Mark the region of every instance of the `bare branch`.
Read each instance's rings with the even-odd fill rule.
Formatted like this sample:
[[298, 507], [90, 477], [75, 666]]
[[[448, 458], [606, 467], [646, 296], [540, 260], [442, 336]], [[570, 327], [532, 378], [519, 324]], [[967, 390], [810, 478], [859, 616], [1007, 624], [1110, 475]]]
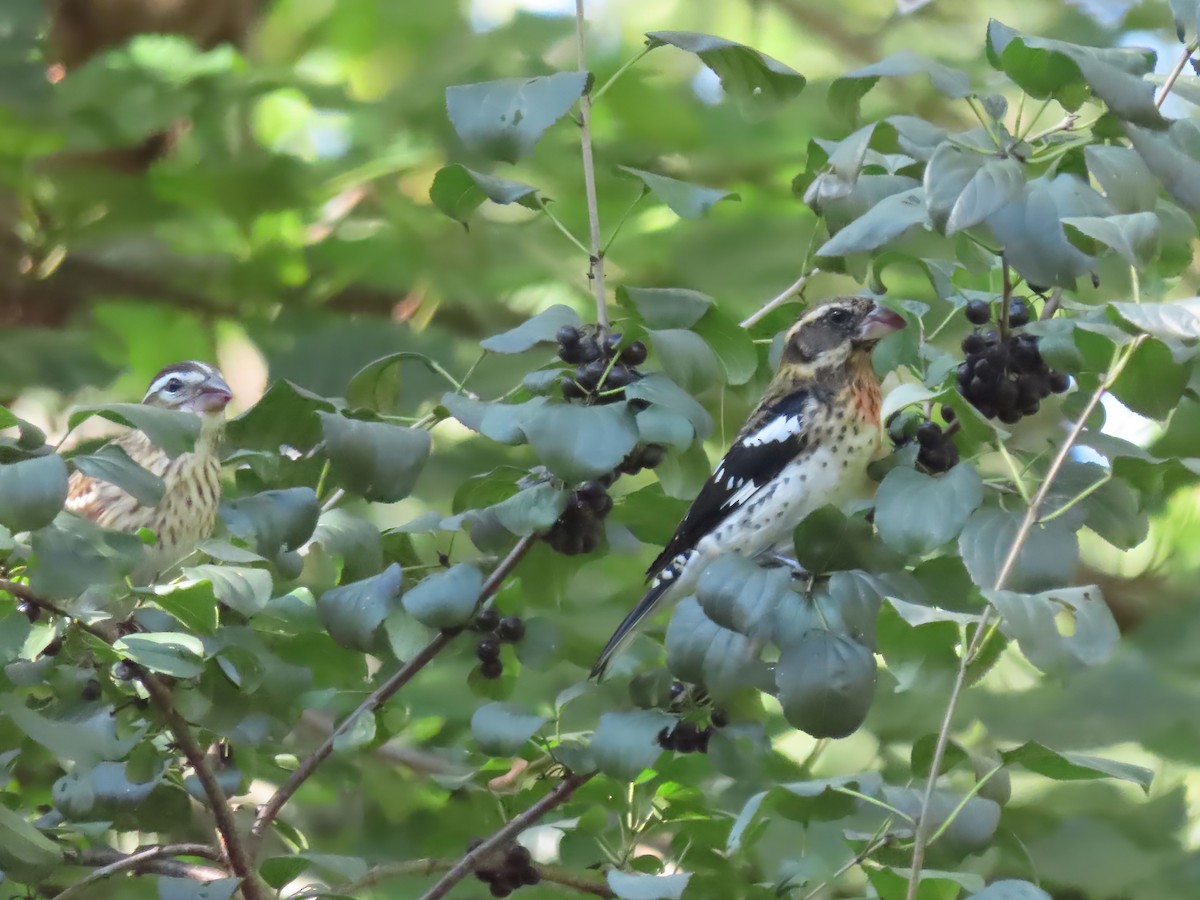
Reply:
[[[927, 822], [939, 772], [948, 742], [958, 701], [965, 683], [968, 666], [977, 653], [990, 630], [989, 626], [994, 610], [990, 605], [985, 611], [968, 645], [962, 653], [929, 766], [930, 775], [926, 785], [914, 838], [912, 863], [905, 900], [916, 900], [929, 837]], [[1120, 375], [1144, 337], [1140, 336], [1124, 348], [1114, 360], [1107, 374], [1090, 398], [1053, 459], [1039, 488], [1029, 504], [997, 575], [995, 590], [1001, 590], [1010, 576], [1021, 550], [1040, 514], [1040, 509], [1070, 453], [1086, 425], [1087, 421], [1105, 394]]]
[[[259, 810], [250, 831], [253, 852], [257, 852], [267, 828], [278, 817], [284, 806], [303, 784], [332, 753], [336, 740], [353, 726], [359, 716], [372, 713], [384, 704], [447, 646], [452, 642], [456, 634], [442, 631], [395, 673], [367, 696], [361, 704], [342, 721], [318, 748], [309, 755]], [[535, 539], [530, 536], [521, 539], [490, 575], [481, 588], [477, 606], [483, 603], [495, 593], [506, 578], [532, 546]]]
[[508, 845], [523, 831], [538, 821], [549, 812], [566, 802], [576, 791], [596, 774], [579, 775], [571, 773], [567, 775], [545, 796], [524, 812], [515, 817], [481, 844], [477, 846], [456, 863], [431, 889], [422, 896], [421, 900], [439, 900], [447, 895], [450, 890], [473, 870], [477, 861]]
[[749, 328], [756, 324], [763, 318], [777, 308], [803, 292], [806, 283], [813, 277], [821, 273], [819, 268], [813, 268], [803, 274], [786, 289], [740, 323], [742, 328]]
[[1161, 108], [1190, 59], [1197, 49], [1197, 38], [1185, 46], [1171, 71], [1166, 78], [1158, 95], [1155, 100], [1155, 106]]
[[[333, 891], [350, 896], [355, 896], [366, 888], [376, 886], [389, 879], [418, 875], [429, 875], [450, 870], [460, 861], [456, 858], [431, 858], [386, 864], [373, 868], [362, 878], [352, 883], [335, 887]], [[564, 867], [534, 864], [543, 881], [569, 888], [581, 893], [604, 898], [615, 898], [615, 894], [604, 881], [575, 872]]]
[[[604, 259], [600, 229], [591, 136], [591, 91], [586, 89], [580, 99], [581, 137], [582, 160], [589, 220], [590, 251], [589, 276], [595, 296], [597, 322], [603, 330], [608, 328], [604, 267]], [[576, 28], [578, 67], [580, 71], [586, 71], [584, 35], [585, 25], [584, 0], [576, 0]]]
[[166, 858], [178, 856], [193, 856], [219, 861], [220, 855], [213, 847], [200, 844], [175, 844], [147, 847], [128, 854], [105, 848], [77, 852], [67, 851], [63, 861], [68, 865], [99, 867], [78, 882], [55, 895], [55, 900], [83, 896], [86, 887], [127, 870], [135, 874], [156, 874], [202, 881], [210, 881], [228, 877], [228, 872], [214, 867], [182, 862]]

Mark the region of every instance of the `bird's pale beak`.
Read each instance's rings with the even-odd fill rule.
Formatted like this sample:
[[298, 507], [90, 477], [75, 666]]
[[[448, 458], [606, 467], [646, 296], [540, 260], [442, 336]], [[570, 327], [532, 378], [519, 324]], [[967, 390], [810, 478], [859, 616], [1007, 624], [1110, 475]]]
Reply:
[[890, 334], [906, 327], [906, 321], [895, 312], [883, 306], [877, 304], [862, 321], [857, 337], [859, 341], [864, 343], [877, 341]]
[[232, 398], [231, 392], [228, 386], [222, 383], [208, 383], [201, 386], [195, 402], [199, 412], [214, 413], [223, 411]]

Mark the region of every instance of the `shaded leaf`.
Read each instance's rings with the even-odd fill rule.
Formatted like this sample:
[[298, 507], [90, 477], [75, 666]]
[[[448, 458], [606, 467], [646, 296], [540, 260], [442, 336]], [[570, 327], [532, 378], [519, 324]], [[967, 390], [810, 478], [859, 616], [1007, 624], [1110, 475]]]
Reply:
[[924, 188], [916, 187], [887, 197], [840, 230], [816, 251], [818, 257], [834, 257], [874, 250], [913, 227], [925, 223]]
[[653, 767], [662, 752], [657, 736], [662, 728], [675, 725], [674, 718], [658, 710], [635, 710], [622, 712], [606, 712], [601, 715], [589, 747], [598, 769], [605, 774], [623, 781], [632, 781], [644, 770]]
[[158, 505], [163, 495], [164, 487], [163, 480], [133, 461], [119, 445], [112, 443], [105, 445], [94, 453], [72, 457], [72, 462], [80, 472], [90, 477], [116, 485], [136, 499], [141, 505], [153, 507]]
[[230, 533], [252, 545], [263, 558], [274, 558], [281, 549], [297, 550], [312, 536], [320, 515], [320, 505], [314, 490], [308, 487], [294, 487], [280, 490], [270, 490], [229, 501], [223, 501], [220, 507], [220, 518]]
[[14, 533], [37, 529], [50, 524], [63, 508], [68, 492], [68, 476], [66, 464], [60, 456], [50, 454], [0, 466], [0, 524]]
[[1093, 586], [1062, 588], [1035, 594], [1023, 594], [1010, 591], [984, 591], [985, 595], [1000, 614], [1005, 634], [1016, 640], [1027, 659], [1045, 672], [1062, 673], [1100, 664], [1110, 659], [1120, 637], [1119, 629], [1098, 587]]
[[397, 413], [402, 382], [403, 364], [409, 362], [420, 364], [428, 370], [440, 375], [437, 364], [425, 354], [411, 351], [401, 351], [375, 359], [358, 370], [349, 381], [345, 393], [347, 403], [354, 407], [365, 407], [386, 413]]
[[6, 868], [16, 865], [43, 866], [59, 865], [63, 859], [63, 851], [58, 845], [46, 837], [18, 813], [0, 804], [0, 860]]
[[626, 166], [619, 166], [618, 168], [636, 177], [661, 201], [680, 217], [686, 219], [700, 219], [718, 202], [722, 200], [740, 201], [739, 194], [719, 189], [710, 188]]
[[713, 307], [714, 302], [712, 298], [700, 292], [681, 288], [638, 288], [621, 285], [617, 289], [617, 299], [619, 304], [636, 312], [649, 329], [691, 328]]
[[1061, 220], [1069, 235], [1077, 233], [1092, 239], [1115, 251], [1128, 265], [1144, 267], [1157, 252], [1159, 225], [1158, 217], [1149, 211], [1130, 214], [1105, 217], [1066, 217]]
[[558, 330], [564, 326], [579, 327], [583, 322], [573, 309], [561, 304], [555, 304], [508, 331], [487, 338], [479, 343], [482, 348], [491, 352], [504, 353], [517, 353], [526, 351], [540, 343], [555, 343]]
[[452, 125], [466, 146], [491, 158], [512, 162], [530, 153], [544, 132], [567, 112], [587, 88], [590, 78], [588, 72], [557, 72], [548, 76], [510, 79], [447, 87], [446, 92], [446, 107]]
[[957, 537], [970, 515], [982, 501], [982, 480], [972, 465], [960, 463], [941, 476], [932, 477], [906, 467], [896, 467], [886, 475], [877, 492], [875, 519], [876, 528], [886, 544], [901, 553], [914, 554], [926, 553]]
[[433, 628], [450, 628], [462, 625], [473, 615], [483, 584], [483, 574], [472, 565], [460, 563], [445, 571], [428, 576], [404, 595], [402, 602], [405, 610], [419, 622]]
[[694, 54], [718, 75], [724, 90], [738, 101], [760, 107], [775, 104], [794, 98], [802, 91], [806, 83], [804, 76], [782, 63], [748, 46], [711, 35], [695, 32], [659, 31], [646, 34], [651, 48], [662, 45], [670, 45]]
[[721, 380], [722, 370], [719, 359], [707, 342], [694, 331], [685, 329], [665, 329], [648, 331], [649, 339], [666, 375], [674, 382], [692, 394], [697, 394]]
[[1132, 764], [1075, 753], [1057, 751], [1031, 740], [1009, 751], [1001, 751], [1001, 756], [1006, 765], [1019, 764], [1032, 771], [1051, 779], [1064, 781], [1091, 780], [1102, 778], [1115, 778], [1136, 784], [1148, 794], [1154, 777], [1152, 770]]
[[1039, 887], [1027, 881], [1005, 879], [994, 882], [972, 896], [971, 900], [1051, 900], [1051, 896]]
[[917, 74], [927, 74], [933, 87], [947, 97], [958, 99], [968, 96], [971, 92], [970, 78], [967, 73], [947, 66], [908, 50], [902, 50], [874, 63], [854, 70], [835, 79], [830, 86], [828, 96], [829, 105], [835, 112], [857, 119], [860, 101], [875, 85], [881, 77], [901, 77]]
[[96, 416], [144, 432], [151, 441], [171, 457], [193, 449], [200, 431], [201, 419], [193, 413], [170, 410], [138, 403], [113, 403], [104, 405], [82, 407], [74, 411], [68, 419], [68, 428], [72, 430], [87, 419]]
[[156, 632], [154, 633], [130, 634], [116, 641], [113, 646], [119, 653], [150, 670], [181, 678], [193, 678], [202, 674], [205, 655], [203, 643], [196, 637], [182, 633]]
[[262, 611], [272, 597], [273, 581], [270, 572], [264, 569], [225, 565], [201, 565], [183, 568], [182, 574], [184, 579], [180, 586], [187, 587], [206, 582], [210, 585], [215, 598], [244, 616], [251, 617]]
[[428, 432], [382, 422], [372, 422], [348, 419], [340, 415], [320, 412], [323, 438], [333, 474], [346, 489], [369, 500], [392, 503], [404, 498], [410, 493], [429, 454], [431, 442]]
[[430, 199], [438, 209], [451, 218], [464, 224], [473, 212], [486, 200], [503, 205], [516, 203], [531, 209], [538, 209], [537, 188], [522, 183], [477, 172], [458, 164], [452, 164], [439, 169], [430, 188]]
[[586, 407], [568, 404], [546, 403], [525, 417], [522, 427], [538, 458], [550, 471], [568, 481], [579, 481], [597, 477], [613, 470], [638, 441], [635, 419], [625, 403]]
[[[1004, 585], [1009, 590], [1035, 591], [1067, 584], [1072, 581], [1079, 554], [1076, 535], [1058, 519], [1047, 523], [1033, 525], [1023, 543]], [[1016, 538], [1021, 520], [1021, 514], [991, 508], [984, 508], [975, 511], [968, 520], [959, 538], [959, 547], [962, 558], [975, 584], [986, 591], [995, 587], [1004, 562]]]
[[666, 875], [645, 875], [626, 873], [616, 869], [610, 869], [606, 875], [607, 882], [615, 895], [622, 900], [680, 900], [692, 874], [684, 872]]
[[323, 625], [337, 642], [351, 649], [367, 652], [375, 649], [378, 628], [396, 606], [403, 580], [401, 567], [393, 562], [382, 573], [326, 591], [317, 599], [317, 611]]
[[864, 720], [874, 697], [876, 676], [876, 661], [871, 651], [853, 640], [824, 630], [815, 629], [807, 632], [798, 642], [782, 651], [775, 673], [780, 703], [788, 723], [816, 738], [843, 738], [856, 731]]
[[1157, 131], [1126, 125], [1126, 132], [1134, 148], [1176, 202], [1193, 214], [1200, 212], [1200, 161], [1197, 142], [1200, 135], [1195, 123], [1184, 120], [1175, 122], [1168, 131]]
[[1164, 340], [1174, 339], [1191, 341], [1200, 339], [1200, 296], [1169, 302], [1140, 304], [1124, 302], [1110, 303], [1109, 307], [1120, 319], [1136, 330]]
[[471, 719], [471, 731], [475, 741], [483, 752], [493, 756], [510, 756], [516, 754], [541, 727], [548, 721], [547, 717], [530, 714], [519, 707], [505, 703], [489, 703], [476, 710]]

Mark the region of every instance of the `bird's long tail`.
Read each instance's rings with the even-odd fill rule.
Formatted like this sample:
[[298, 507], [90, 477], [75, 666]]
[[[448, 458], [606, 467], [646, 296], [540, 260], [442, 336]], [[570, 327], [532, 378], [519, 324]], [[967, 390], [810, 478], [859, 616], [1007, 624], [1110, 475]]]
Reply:
[[644, 596], [619, 625], [601, 652], [591, 672], [591, 677], [597, 679], [602, 678], [610, 661], [630, 640], [639, 624], [653, 612], [668, 589], [675, 585], [674, 572], [664, 572], [658, 576]]

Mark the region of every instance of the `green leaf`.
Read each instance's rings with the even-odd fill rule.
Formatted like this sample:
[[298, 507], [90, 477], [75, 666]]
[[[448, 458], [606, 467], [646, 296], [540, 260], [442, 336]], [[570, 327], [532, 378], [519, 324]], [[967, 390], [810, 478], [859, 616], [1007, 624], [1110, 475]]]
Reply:
[[[937, 789], [933, 794], [927, 817], [923, 819], [923, 825], [932, 832], [938, 830], [949, 820], [942, 840], [959, 851], [978, 851], [990, 845], [999, 823], [1002, 808], [994, 801], [978, 796], [965, 798], [960, 794]], [[914, 820], [920, 817], [925, 789], [884, 785], [882, 792], [885, 801]]]
[[682, 601], [673, 613], [666, 632], [665, 645], [668, 669], [683, 681], [703, 685], [717, 702], [721, 702], [747, 687], [756, 687], [761, 690], [769, 689], [770, 674], [758, 658], [760, 646], [743, 635], [719, 626], [708, 619], [695, 597], [689, 597]]
[[182, 586], [188, 587], [207, 582], [215, 598], [244, 616], [251, 617], [260, 613], [271, 599], [273, 584], [271, 573], [264, 569], [225, 565], [205, 565], [186, 567], [182, 570], [183, 579]]
[[840, 230], [816, 251], [818, 257], [836, 257], [875, 250], [913, 227], [924, 223], [926, 216], [923, 187], [915, 187], [887, 197]]
[[979, 892], [972, 895], [971, 900], [1052, 900], [1051, 896], [1039, 887], [1027, 881], [1004, 879], [992, 883]]
[[1166, 419], [1175, 408], [1188, 385], [1193, 368], [1192, 360], [1179, 362], [1169, 346], [1161, 341], [1152, 339], [1144, 341], [1134, 350], [1125, 367], [1111, 387], [1111, 393], [1136, 413], [1155, 419]]
[[670, 45], [694, 54], [719, 76], [723, 90], [741, 103], [758, 108], [771, 106], [792, 99], [802, 91], [806, 83], [804, 76], [782, 63], [745, 45], [703, 33], [670, 31], [659, 31], [646, 34], [650, 48], [665, 45]]
[[692, 330], [680, 329], [649, 330], [648, 337], [667, 377], [692, 394], [696, 394], [721, 381], [722, 370], [718, 357], [706, 341]]
[[457, 163], [439, 169], [434, 178], [429, 194], [434, 205], [447, 216], [464, 224], [474, 211], [486, 200], [502, 205], [516, 203], [529, 209], [537, 209], [539, 205], [536, 188], [522, 183], [476, 172]]
[[193, 449], [200, 431], [201, 419], [195, 414], [135, 403], [114, 403], [105, 405], [80, 407], [68, 418], [68, 428], [72, 430], [89, 418], [97, 416], [144, 432], [151, 441], [171, 457]]
[[877, 570], [892, 567], [897, 561], [895, 554], [877, 538], [871, 525], [859, 517], [848, 517], [831, 504], [809, 514], [793, 532], [795, 558], [807, 572], [818, 574], [851, 569]]
[[1183, 120], [1175, 122], [1167, 131], [1157, 131], [1126, 125], [1126, 131], [1131, 143], [1146, 165], [1179, 204], [1192, 214], [1200, 213], [1200, 148], [1197, 143], [1200, 134], [1194, 122]]
[[1084, 148], [1085, 159], [1089, 171], [1100, 187], [1105, 197], [1117, 213], [1126, 214], [1140, 213], [1154, 208], [1158, 194], [1159, 186], [1153, 175], [1136, 151], [1124, 146], [1090, 144]]
[[230, 900], [242, 882], [241, 878], [226, 878], [205, 882], [201, 882], [191, 879], [166, 876], [158, 876], [156, 880], [159, 900]]
[[958, 536], [970, 515], [982, 501], [982, 479], [971, 464], [958, 464], [942, 476], [932, 477], [905, 467], [896, 467], [886, 475], [877, 492], [876, 501], [875, 524], [880, 536], [886, 544], [899, 552], [907, 554], [923, 554], [933, 550]]
[[526, 438], [522, 426], [524, 418], [531, 412], [546, 403], [546, 398], [536, 397], [521, 404], [510, 404], [480, 401], [456, 394], [446, 392], [441, 401], [453, 417], [465, 426], [497, 442], [513, 445], [526, 443]]
[[364, 407], [388, 414], [400, 413], [399, 403], [402, 381], [403, 363], [409, 361], [420, 364], [428, 370], [441, 376], [437, 364], [425, 354], [411, 351], [399, 351], [371, 361], [356, 372], [347, 385], [345, 394], [347, 403], [354, 407]]
[[785, 717], [790, 724], [816, 738], [843, 738], [855, 732], [865, 719], [875, 693], [876, 661], [871, 651], [853, 640], [824, 630], [810, 630], [798, 642], [782, 651], [775, 673], [779, 699]]
[[1016, 641], [1029, 661], [1045, 672], [1059, 674], [1106, 662], [1111, 656], [1120, 638], [1119, 630], [1098, 586], [1061, 588], [1034, 594], [1009, 591], [984, 591], [985, 595], [1000, 614], [1004, 633]]
[[902, 77], [917, 74], [927, 74], [933, 87], [945, 96], [955, 99], [960, 99], [971, 95], [970, 77], [967, 73], [947, 66], [908, 50], [902, 50], [877, 62], [850, 72], [835, 79], [830, 85], [827, 102], [835, 112], [853, 120], [858, 118], [860, 101], [875, 85], [881, 77]]
[[612, 471], [639, 440], [635, 420], [626, 403], [587, 407], [568, 404], [546, 403], [525, 417], [522, 427], [539, 460], [556, 475], [570, 482], [591, 479]]
[[1192, 341], [1200, 339], [1200, 297], [1192, 297], [1176, 301], [1142, 304], [1123, 302], [1110, 303], [1109, 307], [1119, 319], [1135, 330], [1165, 340], [1179, 340]]
[[88, 520], [62, 514], [50, 525], [33, 532], [32, 543], [34, 558], [30, 568], [30, 585], [36, 593], [53, 600], [72, 600], [92, 587], [120, 582], [132, 572], [143, 556], [144, 546], [139, 536], [103, 529]]
[[214, 634], [218, 621], [217, 598], [211, 584], [202, 580], [188, 580], [185, 570], [185, 580], [157, 587], [151, 599], [161, 608], [174, 617], [185, 627], [192, 631], [207, 635]]
[[524, 536], [544, 531], [554, 524], [566, 507], [570, 493], [549, 483], [542, 483], [522, 490], [511, 497], [489, 508], [503, 527], [514, 535]]
[[646, 188], [680, 217], [686, 219], [700, 219], [718, 202], [725, 200], [741, 201], [740, 195], [724, 190], [706, 187], [626, 166], [618, 166], [619, 169], [632, 175], [642, 181]]
[[68, 476], [66, 464], [61, 457], [53, 454], [0, 466], [0, 524], [14, 532], [31, 531], [50, 524], [62, 509], [68, 494]]
[[101, 723], [101, 727], [94, 727], [94, 723], [86, 724], [47, 718], [28, 708], [12, 694], [0, 699], [0, 711], [26, 736], [60, 759], [76, 762], [81, 769], [90, 769], [102, 761], [122, 759], [142, 738], [144, 733], [136, 732], [118, 739], [113, 723]]
[[674, 718], [658, 710], [635, 710], [622, 712], [606, 712], [601, 715], [589, 747], [598, 769], [605, 774], [622, 781], [634, 781], [643, 770], [652, 768], [662, 752], [657, 737], [662, 728], [675, 725]]
[[776, 808], [789, 819], [800, 821], [843, 819], [853, 813], [857, 801], [842, 791], [847, 788], [870, 797], [877, 797], [882, 791], [882, 780], [877, 772], [864, 772], [859, 774], [780, 784], [753, 796], [747, 801], [730, 830], [726, 848], [731, 853], [742, 848], [746, 831], [765, 806]]
[[203, 643], [197, 638], [186, 633], [156, 632], [150, 633], [130, 634], [116, 641], [113, 646], [117, 652], [150, 670], [181, 678], [194, 678], [202, 674], [205, 655]]
[[1141, 212], [1131, 214], [1106, 217], [1066, 217], [1061, 220], [1069, 236], [1079, 234], [1098, 242], [1113, 250], [1130, 266], [1145, 267], [1158, 251], [1159, 219], [1153, 212]]
[[[1022, 195], [988, 216], [986, 222], [1010, 263], [1029, 283], [1039, 286], [1073, 287], [1076, 278], [1088, 270], [1094, 261], [1068, 242], [1061, 221], [1062, 216], [1081, 214], [1068, 203], [1070, 192], [1080, 186], [1079, 180], [1063, 175], [1048, 181], [1041, 177], [1026, 184]], [[1103, 202], [1097, 194], [1094, 199]]]
[[516, 754], [549, 719], [545, 717], [528, 713], [519, 707], [505, 703], [489, 703], [477, 709], [471, 719], [471, 732], [481, 751], [492, 756], [511, 756]]
[[987, 44], [988, 59], [993, 66], [1003, 71], [1026, 92], [1037, 99], [1052, 97], [1070, 112], [1077, 109], [1090, 93], [1104, 101], [1114, 115], [1123, 120], [1158, 128], [1165, 123], [1154, 102], [1154, 87], [1141, 77], [1154, 69], [1154, 52], [1130, 48], [1102, 49], [1023, 35], [995, 20], [991, 20], [988, 27]]
[[691, 873], [682, 872], [668, 875], [647, 875], [626, 873], [616, 869], [609, 869], [606, 875], [608, 886], [620, 900], [680, 900], [691, 878]]
[[730, 554], [717, 558], [703, 570], [696, 588], [696, 597], [708, 618], [718, 625], [761, 642], [771, 635], [777, 606], [783, 602], [802, 602], [802, 598], [790, 590], [791, 571], [783, 567], [767, 568], [743, 557]]
[[713, 432], [713, 420], [703, 406], [671, 379], [658, 373], [652, 373], [628, 387], [625, 392], [628, 399], [644, 400], [653, 406], [657, 406], [680, 413], [688, 419], [698, 439], [705, 439]]
[[616, 292], [618, 304], [637, 313], [648, 328], [655, 329], [689, 328], [696, 324], [715, 305], [712, 297], [696, 291], [678, 288], [637, 288], [620, 285]]
[[230, 533], [252, 545], [261, 556], [270, 559], [275, 557], [281, 549], [297, 550], [312, 536], [320, 515], [320, 504], [314, 491], [308, 487], [295, 487], [287, 489], [263, 491], [257, 494], [222, 503], [220, 509], [221, 520]]
[[1031, 740], [1012, 750], [1000, 752], [1005, 765], [1019, 764], [1031, 771], [1048, 778], [1061, 781], [1092, 780], [1104, 778], [1115, 778], [1139, 785], [1148, 795], [1154, 776], [1153, 770], [1132, 764], [1075, 753], [1057, 751]]
[[46, 837], [19, 814], [0, 804], [0, 863], [7, 869], [14, 865], [43, 866], [53, 866], [61, 864], [63, 860], [63, 851], [58, 845]]
[[748, 331], [727, 315], [713, 308], [694, 327], [695, 332], [705, 341], [716, 355], [724, 374], [724, 381], [731, 385], [746, 384], [755, 374], [758, 367], [758, 356], [753, 340]]
[[118, 486], [144, 506], [156, 507], [163, 496], [164, 486], [162, 479], [133, 461], [119, 445], [111, 442], [92, 454], [72, 457], [72, 462], [79, 471], [88, 476]]
[[[1007, 590], [1036, 591], [1072, 583], [1079, 556], [1078, 544], [1075, 534], [1058, 520], [1034, 525], [1023, 543], [1004, 586]], [[1003, 564], [1017, 535], [1022, 515], [993, 508], [983, 508], [975, 511], [968, 520], [959, 538], [960, 553], [974, 583], [985, 591], [995, 587]]]
[[301, 450], [308, 450], [321, 439], [321, 425], [316, 412], [334, 412], [335, 406], [327, 399], [282, 379], [273, 383], [253, 407], [227, 424], [227, 440], [233, 447], [278, 452], [279, 447], [285, 444]]
[[590, 81], [589, 72], [557, 72], [548, 76], [510, 79], [447, 87], [446, 92], [446, 107], [451, 122], [459, 137], [468, 148], [493, 159], [514, 162], [531, 152], [545, 131], [566, 113], [587, 89]]
[[945, 226], [945, 232], [948, 236], [979, 224], [1008, 203], [1020, 197], [1026, 182], [1023, 166], [1016, 160], [1010, 157], [1005, 159], [989, 158], [971, 177], [955, 201], [949, 213]]
[[474, 613], [484, 581], [482, 573], [472, 565], [460, 563], [445, 571], [428, 576], [404, 595], [402, 602], [405, 610], [419, 622], [433, 628], [452, 628], [465, 624]]
[[410, 493], [429, 454], [431, 444], [429, 432], [386, 423], [352, 420], [336, 414], [320, 412], [323, 439], [333, 474], [341, 485], [351, 492], [372, 501], [391, 503], [402, 499]]
[[483, 340], [479, 345], [484, 349], [491, 352], [510, 354], [524, 352], [541, 343], [555, 343], [559, 329], [566, 326], [577, 328], [583, 323], [578, 314], [571, 308], [561, 304], [555, 304], [510, 330]]
[[384, 563], [381, 538], [376, 526], [366, 519], [354, 515], [341, 508], [335, 508], [321, 514], [312, 538], [314, 544], [320, 544], [332, 555], [343, 560], [342, 580], [357, 580], [380, 570]]
[[338, 644], [367, 653], [375, 649], [379, 627], [387, 617], [397, 606], [396, 601], [400, 594], [403, 581], [401, 567], [393, 562], [382, 573], [326, 591], [317, 599], [317, 611], [323, 625]]

